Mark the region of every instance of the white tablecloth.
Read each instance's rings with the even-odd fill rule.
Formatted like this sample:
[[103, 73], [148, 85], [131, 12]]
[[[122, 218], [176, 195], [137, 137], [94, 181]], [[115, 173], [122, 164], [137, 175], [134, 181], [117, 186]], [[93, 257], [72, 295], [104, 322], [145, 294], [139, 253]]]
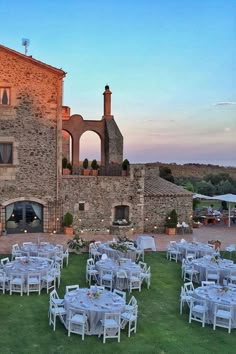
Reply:
[[33, 273], [38, 273], [42, 276], [46, 275], [46, 273], [50, 270], [52, 266], [52, 262], [50, 259], [38, 257], [23, 257], [20, 259], [18, 259], [11, 262], [7, 263], [2, 267], [9, 278], [11, 274], [19, 274], [24, 275], [25, 282], [24, 287], [24, 291], [26, 291], [27, 279], [28, 274]]
[[91, 335], [95, 335], [100, 334], [102, 329], [100, 321], [104, 319], [105, 312], [113, 313], [121, 313], [125, 307], [125, 303], [124, 299], [117, 295], [107, 290], [99, 291], [101, 295], [99, 298], [94, 298], [92, 295], [94, 290], [86, 289], [77, 289], [79, 290], [72, 291], [66, 294], [64, 298], [66, 312], [68, 317], [70, 308], [75, 308], [83, 310], [86, 314], [88, 318], [88, 324], [89, 326], [87, 334]]
[[147, 249], [153, 249], [151, 250], [156, 251], [155, 241], [153, 237], [151, 236], [149, 236], [141, 235], [137, 237], [137, 244], [139, 248], [144, 250]]
[[184, 257], [185, 257], [188, 252], [196, 252], [196, 258], [198, 258], [202, 257], [206, 255], [211, 255], [216, 252], [215, 251], [213, 248], [206, 244], [195, 242], [191, 242], [191, 243], [184, 241], [186, 242], [177, 242], [175, 246], [181, 253], [183, 258]]
[[102, 271], [100, 270], [112, 270], [113, 272], [113, 288], [123, 289], [127, 289], [128, 285], [128, 279], [123, 280], [117, 279], [116, 275], [117, 271], [121, 271], [122, 270], [126, 272], [128, 278], [129, 276], [131, 271], [137, 272], [141, 274], [141, 267], [137, 264], [128, 259], [127, 260], [126, 262], [121, 262], [119, 265], [119, 261], [116, 261], [108, 258], [107, 260], [103, 261], [103, 260], [96, 262], [95, 268], [100, 272]]
[[59, 247], [56, 246], [52, 244], [45, 245], [41, 245], [36, 243], [34, 243], [31, 245], [20, 246], [20, 250], [22, 253], [22, 255], [31, 256], [37, 256], [39, 251], [40, 252], [46, 253], [48, 254], [48, 258], [52, 258], [55, 257], [56, 253], [60, 251]]
[[224, 277], [229, 276], [230, 272], [232, 269], [236, 269], [236, 265], [231, 260], [225, 259], [221, 259], [220, 258], [219, 263], [217, 263], [213, 261], [211, 256], [204, 256], [206, 257], [199, 258], [195, 260], [194, 259], [192, 263], [194, 269], [200, 272], [200, 279], [198, 280], [202, 281], [206, 280], [206, 270], [209, 269], [218, 269], [220, 274], [220, 283], [224, 283], [223, 282]]
[[234, 319], [233, 327], [236, 328], [236, 288], [227, 287], [228, 290], [225, 293], [222, 286], [215, 285], [211, 285], [209, 286], [196, 288], [194, 292], [193, 297], [201, 299], [206, 300], [208, 308], [208, 312], [207, 321], [209, 323], [213, 323], [214, 313], [214, 309], [215, 303], [220, 303], [226, 305], [233, 305], [233, 317], [234, 315], [233, 321]]
[[128, 251], [126, 252], [125, 253], [111, 248], [109, 245], [109, 243], [103, 243], [98, 247], [98, 251], [103, 254], [103, 253], [107, 254], [108, 257], [117, 260], [115, 259], [123, 258], [132, 259], [130, 260], [135, 261], [136, 259], [136, 249], [134, 246], [133, 248], [129, 247]]

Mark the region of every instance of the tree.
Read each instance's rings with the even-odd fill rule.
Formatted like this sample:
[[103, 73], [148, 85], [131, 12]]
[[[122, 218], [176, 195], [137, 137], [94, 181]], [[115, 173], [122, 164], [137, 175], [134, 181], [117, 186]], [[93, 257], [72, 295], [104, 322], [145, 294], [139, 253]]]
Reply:
[[164, 179], [168, 181], [173, 183], [175, 182], [174, 179], [174, 175], [173, 177], [172, 172], [170, 168], [164, 166], [160, 166], [159, 169], [159, 176]]
[[215, 186], [210, 182], [212, 181], [208, 182], [203, 180], [203, 181], [198, 182], [197, 185], [197, 191], [198, 193], [211, 196], [215, 194], [215, 190], [216, 190]]

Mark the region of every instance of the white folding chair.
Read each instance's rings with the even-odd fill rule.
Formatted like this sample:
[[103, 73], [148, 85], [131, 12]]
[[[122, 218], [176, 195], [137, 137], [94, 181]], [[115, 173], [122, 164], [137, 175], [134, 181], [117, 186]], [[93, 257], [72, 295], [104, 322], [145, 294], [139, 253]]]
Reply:
[[192, 320], [202, 323], [202, 327], [205, 327], [205, 323], [207, 318], [208, 308], [205, 300], [196, 299], [192, 298], [191, 300], [190, 307], [189, 318], [189, 322], [190, 324]]
[[21, 252], [18, 244], [14, 244], [13, 246], [12, 244], [12, 251], [11, 260], [15, 259], [15, 257], [19, 257], [23, 254]]
[[55, 275], [53, 271], [48, 271], [46, 274], [41, 277], [42, 284], [42, 288], [45, 287], [47, 291], [47, 293], [48, 293], [50, 289], [55, 289], [56, 280]]
[[65, 259], [66, 263], [66, 266], [68, 266], [69, 260], [69, 252], [68, 247], [63, 253], [63, 262]]
[[71, 291], [78, 290], [79, 289], [79, 285], [68, 285], [70, 286], [66, 286], [66, 293], [70, 292]]
[[41, 289], [41, 274], [39, 273], [29, 273], [27, 276], [27, 294], [29, 297], [29, 293], [32, 292], [38, 292], [39, 296], [40, 295]]
[[124, 299], [125, 303], [126, 301], [126, 292], [122, 291], [118, 289], [113, 289], [113, 293], [119, 296]]
[[147, 285], [147, 289], [149, 289], [151, 282], [151, 275], [150, 266], [145, 270], [147, 271], [141, 272], [141, 280], [142, 282], [145, 281]]
[[124, 329], [128, 323], [128, 337], [130, 337], [131, 332], [132, 332], [136, 333], [137, 325], [138, 310], [138, 306], [136, 305], [131, 309], [121, 313], [121, 328]]
[[73, 308], [69, 310], [68, 323], [68, 336], [70, 336], [70, 333], [74, 333], [79, 334], [82, 336], [82, 340], [84, 340], [84, 337], [88, 327], [87, 322], [87, 317], [85, 311], [79, 309], [75, 309]]
[[227, 305], [219, 303], [215, 303], [214, 313], [213, 328], [215, 331], [216, 326], [226, 328], [228, 329], [228, 333], [231, 333], [232, 324], [233, 320], [233, 306], [231, 305]]
[[189, 266], [191, 267], [185, 267], [184, 272], [184, 281], [199, 283], [199, 271], [196, 270], [192, 267], [194, 266]]
[[190, 304], [191, 302], [192, 296], [186, 292], [183, 286], [181, 287], [180, 300], [180, 314], [182, 314], [182, 312], [185, 302], [190, 308]]
[[229, 277], [228, 276], [229, 283], [234, 284], [236, 283], [236, 267], [235, 269], [231, 269]]
[[95, 279], [93, 280], [97, 281], [97, 278], [99, 273], [95, 268], [94, 260], [93, 258], [89, 258], [88, 260], [87, 258], [86, 269], [86, 280], [89, 284], [90, 286], [91, 284], [92, 279]]
[[132, 296], [129, 301], [128, 304], [125, 305], [125, 311], [130, 311], [128, 310], [135, 308], [133, 307], [137, 306], [137, 301], [135, 297], [133, 296]]
[[201, 281], [201, 286], [204, 287], [212, 285], [215, 285], [215, 282], [213, 281]]
[[131, 271], [128, 277], [129, 287], [129, 291], [131, 294], [132, 290], [137, 289], [138, 289], [140, 293], [141, 289], [141, 283], [142, 285], [141, 273], [136, 271]]
[[112, 270], [108, 270], [102, 269], [100, 273], [100, 285], [105, 286], [103, 287], [110, 289], [108, 290], [112, 291], [113, 283], [113, 272]]
[[5, 294], [5, 291], [8, 289], [6, 289], [8, 285], [9, 281], [8, 277], [7, 277], [5, 272], [1, 269], [0, 270], [0, 290], [2, 290], [2, 293]]
[[24, 279], [24, 275], [23, 274], [19, 274], [15, 273], [10, 275], [10, 294], [11, 296], [13, 292], [18, 293], [20, 293], [21, 297], [23, 295], [24, 287], [24, 283], [25, 283]]
[[66, 316], [66, 311], [64, 307], [64, 300], [62, 303], [62, 300], [58, 298], [58, 296], [55, 290], [53, 290], [50, 294], [49, 313], [49, 325], [53, 324], [53, 329], [55, 332], [56, 326], [56, 318], [59, 317], [61, 321], [65, 326], [66, 322], [65, 323]]
[[218, 285], [219, 283], [220, 277], [220, 273], [218, 269], [206, 269], [206, 280], [211, 281], [215, 281]]
[[107, 338], [117, 338], [118, 342], [120, 342], [120, 313], [105, 313], [104, 320], [101, 320], [101, 322], [103, 329], [103, 343], [105, 343]]
[[61, 268], [59, 263], [55, 262], [54, 262], [52, 266], [51, 271], [54, 274], [55, 278], [55, 286], [57, 281], [57, 285], [58, 289], [60, 287], [61, 273]]
[[1, 265], [4, 265], [10, 262], [10, 261], [9, 257], [4, 257], [6, 258], [2, 258], [1, 261]]
[[187, 292], [187, 294], [192, 296], [195, 290], [192, 282], [187, 282], [183, 284], [183, 287], [186, 294]]

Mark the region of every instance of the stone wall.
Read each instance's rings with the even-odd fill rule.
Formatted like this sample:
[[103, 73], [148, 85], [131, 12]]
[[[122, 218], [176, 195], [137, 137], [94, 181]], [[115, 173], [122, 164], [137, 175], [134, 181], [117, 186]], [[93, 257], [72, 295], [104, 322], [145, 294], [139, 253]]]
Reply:
[[[143, 203], [144, 177], [140, 174], [140, 170], [133, 168], [132, 169], [129, 177], [113, 177], [72, 176], [64, 176], [62, 182], [62, 198], [64, 206], [64, 214], [68, 211], [74, 215], [74, 226], [85, 229], [98, 228], [105, 229], [110, 227], [114, 220], [114, 207], [118, 205], [125, 205], [129, 206], [129, 218], [131, 222], [131, 227], [134, 227], [135, 231], [139, 232], [143, 232]], [[79, 208], [79, 203], [84, 203], [85, 210], [80, 212]]]
[[61, 131], [60, 120], [61, 98], [62, 84], [57, 73], [42, 66], [34, 63], [0, 49], [0, 84], [2, 87], [9, 86], [11, 91], [11, 106], [0, 106], [0, 141], [8, 140], [13, 143], [13, 166], [0, 166], [0, 204], [12, 199], [23, 199], [37, 198], [43, 201], [54, 200], [57, 198], [57, 187], [58, 181], [57, 177], [58, 149], [58, 130]]
[[175, 209], [177, 213], [179, 222], [182, 223], [183, 221], [191, 225], [192, 217], [192, 197], [186, 196], [166, 196], [158, 196], [148, 197], [150, 196], [144, 198], [145, 209], [144, 218], [144, 228], [146, 232], [163, 232], [165, 228], [164, 226], [166, 217], [169, 212], [173, 209]]

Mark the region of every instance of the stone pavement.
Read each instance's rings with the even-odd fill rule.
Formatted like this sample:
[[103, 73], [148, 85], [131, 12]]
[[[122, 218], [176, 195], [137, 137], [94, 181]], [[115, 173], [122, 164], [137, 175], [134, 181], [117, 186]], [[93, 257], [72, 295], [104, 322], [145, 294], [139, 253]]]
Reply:
[[[209, 225], [207, 226], [203, 226], [198, 229], [193, 229], [193, 234], [179, 234], [175, 236], [169, 236], [165, 234], [147, 234], [154, 237], [157, 250], [160, 251], [165, 251], [168, 243], [171, 240], [180, 240], [183, 238], [187, 241], [193, 241], [193, 240], [201, 242], [206, 243], [211, 240], [221, 240], [222, 244], [221, 250], [224, 250], [226, 246], [232, 244], [236, 244], [236, 224], [231, 227], [220, 225]], [[67, 241], [71, 238], [63, 234], [48, 234], [44, 233], [32, 234], [28, 233], [26, 234], [19, 234], [3, 236], [0, 237], [0, 254], [10, 254], [11, 252], [12, 245], [16, 243], [21, 244], [26, 241], [38, 242], [39, 241], [48, 241], [54, 244], [58, 243], [67, 246]], [[112, 240], [114, 236], [107, 234], [102, 234], [96, 233], [95, 235], [93, 234], [88, 235], [82, 234], [81, 237], [87, 240], [91, 240], [93, 239], [101, 241]], [[134, 240], [139, 235], [134, 235], [133, 238]]]

